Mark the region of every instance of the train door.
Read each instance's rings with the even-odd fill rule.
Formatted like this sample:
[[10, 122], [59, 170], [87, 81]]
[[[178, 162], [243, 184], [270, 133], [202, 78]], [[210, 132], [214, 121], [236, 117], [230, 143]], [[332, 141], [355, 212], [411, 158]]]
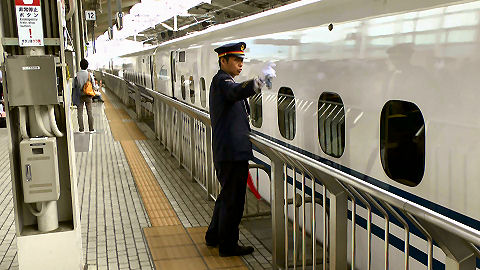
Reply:
[[150, 86], [153, 91], [154, 88], [154, 63], [153, 59], [154, 61], [154, 56], [152, 55], [150, 55], [149, 58], [150, 75]]
[[175, 89], [176, 75], [176, 71], [177, 51], [171, 51], [171, 55], [170, 59], [171, 65], [171, 77], [172, 93], [172, 97], [175, 98]]

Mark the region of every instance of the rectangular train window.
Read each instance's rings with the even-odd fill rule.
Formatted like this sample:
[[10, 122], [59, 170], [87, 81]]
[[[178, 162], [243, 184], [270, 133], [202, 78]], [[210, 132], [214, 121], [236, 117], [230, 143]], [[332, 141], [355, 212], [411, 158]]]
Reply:
[[380, 153], [382, 166], [386, 174], [392, 179], [400, 183], [410, 186], [415, 186], [419, 184], [423, 178], [425, 166], [425, 124], [423, 116], [420, 110], [414, 103], [398, 100], [391, 100], [386, 103], [382, 110], [380, 122]]
[[185, 76], [183, 74], [181, 77], [181, 89], [182, 99], [185, 100], [186, 98], [185, 80]]
[[201, 88], [200, 97], [201, 105], [204, 109], [206, 106], [206, 83], [204, 78], [202, 76], [200, 79], [200, 84]]
[[293, 140], [295, 136], [296, 126], [296, 116], [295, 99], [294, 94], [291, 88], [285, 87], [281, 87], [278, 94], [277, 99], [278, 120], [278, 124], [281, 135], [285, 138], [289, 140]]
[[179, 62], [186, 62], [186, 55], [185, 51], [180, 51], [179, 54]]
[[191, 103], [195, 103], [195, 95], [194, 80], [193, 76], [190, 76], [189, 80], [190, 92], [190, 97]]
[[251, 113], [251, 122], [254, 127], [261, 128], [263, 119], [262, 116], [262, 93], [258, 93], [249, 98], [250, 109]]
[[338, 158], [342, 156], [345, 148], [345, 115], [344, 106], [342, 100], [338, 94], [329, 92], [325, 92], [321, 94], [318, 103], [318, 132], [320, 145], [324, 153], [330, 156]]

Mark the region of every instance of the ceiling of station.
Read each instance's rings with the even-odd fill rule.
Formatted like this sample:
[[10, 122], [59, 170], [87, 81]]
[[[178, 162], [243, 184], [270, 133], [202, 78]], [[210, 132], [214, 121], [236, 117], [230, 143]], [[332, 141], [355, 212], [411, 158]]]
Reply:
[[109, 26], [109, 22], [108, 20], [109, 16], [108, 7], [108, 2], [110, 1], [112, 16], [112, 26], [115, 22], [114, 19], [118, 9], [117, 7], [118, 1], [121, 3], [122, 12], [125, 14], [129, 13], [130, 9], [136, 4], [141, 2], [141, 0], [81, 0], [83, 3], [83, 11], [88, 10], [96, 10], [96, 19], [95, 23], [91, 22], [87, 23], [88, 31], [87, 29], [88, 36], [88, 40], [91, 40], [91, 34], [93, 30], [94, 32], [95, 39], [106, 32]]
[[299, 0], [215, 0], [211, 0], [211, 4], [203, 3], [187, 10], [190, 16], [177, 16], [177, 31], [172, 31], [174, 26], [174, 18], [171, 18], [153, 27], [147, 29], [141, 32], [136, 36], [131, 36], [126, 39], [134, 40], [150, 44], [158, 44], [164, 41], [185, 35], [191, 32], [205, 29], [212, 25], [225, 23], [231, 21], [280, 6], [297, 1]]
[[[268, 10], [279, 6], [298, 1], [299, 0], [211, 0], [211, 3], [202, 3], [188, 10], [189, 16], [177, 16], [177, 31], [174, 31], [174, 18], [171, 18], [139, 33], [135, 36], [131, 36], [126, 39], [142, 42], [149, 44], [157, 44], [167, 40], [182, 36], [194, 31], [202, 30], [212, 25], [225, 23], [237, 19]], [[111, 1], [112, 24], [115, 23], [115, 15], [117, 11], [117, 1], [121, 1], [121, 6], [123, 14], [128, 14], [131, 8], [136, 4], [141, 2], [141, 0], [80, 0], [83, 2], [83, 11], [88, 10], [95, 10], [97, 18], [95, 22], [88, 21], [87, 26], [88, 41], [92, 39], [92, 32], [95, 39], [107, 31], [109, 24], [108, 2]]]

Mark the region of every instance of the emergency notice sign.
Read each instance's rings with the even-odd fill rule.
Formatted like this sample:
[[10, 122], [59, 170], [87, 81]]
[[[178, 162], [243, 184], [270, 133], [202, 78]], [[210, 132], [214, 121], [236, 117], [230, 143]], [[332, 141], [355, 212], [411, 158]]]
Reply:
[[15, 0], [17, 24], [18, 32], [19, 46], [23, 47], [34, 46], [44, 46], [44, 40], [40, 0]]

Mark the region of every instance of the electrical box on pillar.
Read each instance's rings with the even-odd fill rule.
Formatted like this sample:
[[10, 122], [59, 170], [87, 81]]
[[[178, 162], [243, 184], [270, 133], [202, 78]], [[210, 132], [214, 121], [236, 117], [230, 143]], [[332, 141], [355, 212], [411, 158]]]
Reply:
[[60, 195], [59, 188], [58, 163], [56, 139], [54, 138], [42, 137], [44, 138], [35, 138], [24, 140], [20, 143], [20, 148], [23, 189], [24, 199], [25, 203], [39, 203], [58, 200]]
[[10, 40], [1, 44], [1, 57], [8, 133], [10, 137], [10, 156], [17, 248], [17, 257], [20, 270], [35, 270], [39, 269], [60, 270], [68, 269], [77, 270], [84, 269], [76, 173], [70, 108], [75, 64], [75, 54], [71, 51], [65, 51], [69, 41], [65, 38], [82, 35], [74, 32], [76, 27], [69, 27], [68, 21], [77, 12], [75, 1], [69, 1], [69, 12], [66, 16], [64, 0], [23, 0], [5, 1], [1, 0], [0, 5], [0, 40]]

